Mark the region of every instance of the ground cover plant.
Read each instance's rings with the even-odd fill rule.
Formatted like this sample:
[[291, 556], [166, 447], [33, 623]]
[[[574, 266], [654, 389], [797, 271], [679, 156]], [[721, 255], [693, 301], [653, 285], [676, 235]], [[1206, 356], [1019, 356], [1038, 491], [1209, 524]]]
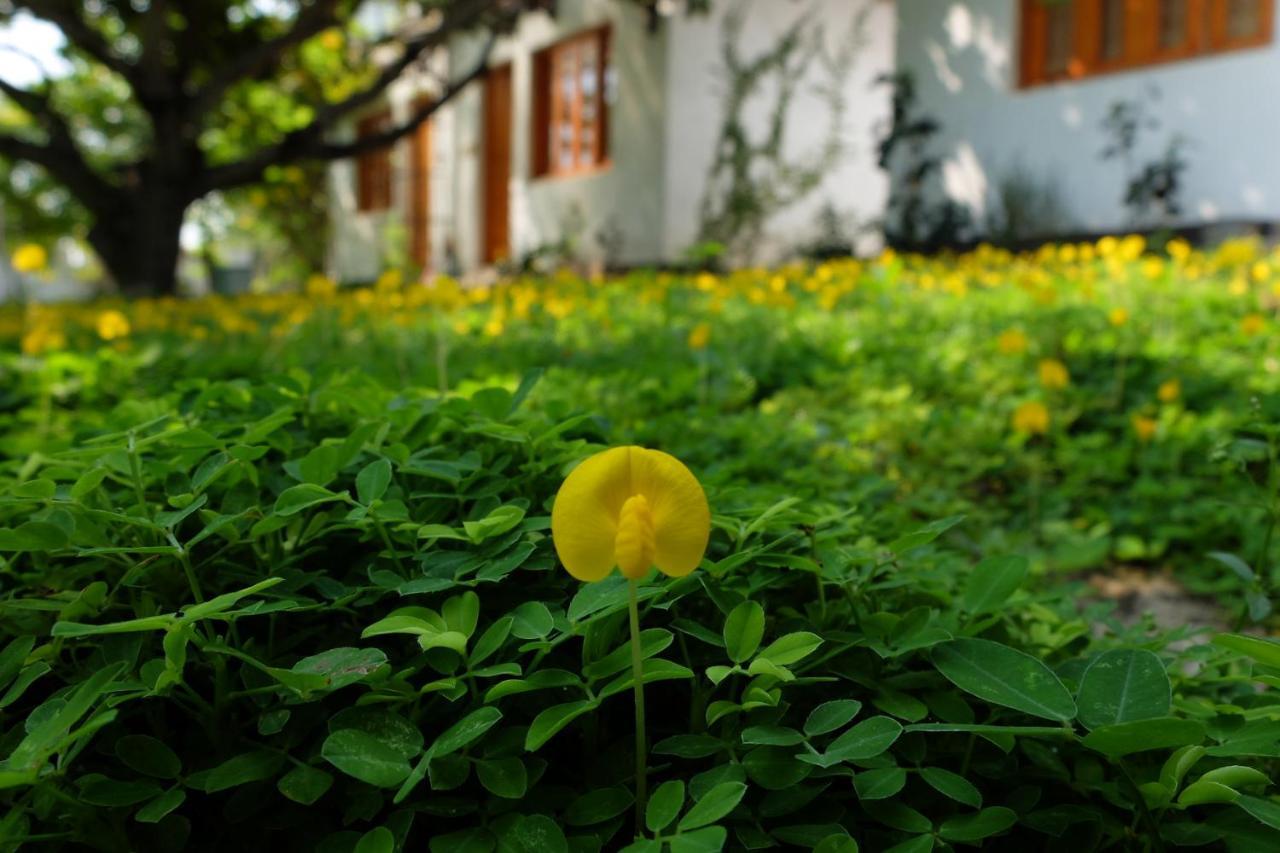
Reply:
[[[393, 270], [371, 288], [340, 288], [317, 276], [301, 294], [7, 309], [0, 322], [0, 836], [8, 849], [601, 850], [819, 849], [823, 851], [1277, 849], [1280, 809], [1272, 782], [1280, 752], [1280, 644], [1272, 641], [1280, 359], [1275, 332], [1280, 256], [1243, 241], [1202, 252], [1176, 242], [1157, 253], [1132, 237], [1014, 256], [988, 248], [957, 257], [897, 256], [719, 275], [640, 273], [597, 283], [566, 274], [466, 290], [447, 280], [409, 286]], [[638, 588], [649, 797], [635, 820], [633, 669], [625, 577], [579, 583], [559, 563], [550, 532], [555, 495], [576, 464], [608, 446], [656, 447], [681, 459], [705, 488], [713, 528], [702, 565], [681, 578], [650, 571]], [[1125, 620], [1080, 578], [1132, 568], [1166, 573], [1221, 608], [1210, 629]]]

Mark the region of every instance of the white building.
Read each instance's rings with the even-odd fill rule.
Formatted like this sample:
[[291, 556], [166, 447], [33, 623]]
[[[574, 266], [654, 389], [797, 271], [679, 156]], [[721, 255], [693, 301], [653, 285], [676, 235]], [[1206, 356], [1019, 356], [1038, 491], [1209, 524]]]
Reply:
[[[1158, 162], [1174, 137], [1184, 139], [1186, 167], [1178, 225], [1280, 224], [1280, 162], [1274, 154], [1280, 132], [1280, 47], [1272, 38], [1277, 0], [1075, 0], [1047, 6], [1036, 0], [909, 0], [898, 3], [897, 62], [917, 78], [920, 111], [936, 119], [941, 127], [936, 146], [945, 157], [943, 171], [949, 195], [973, 206], [981, 219], [997, 195], [999, 184], [1017, 171], [1056, 187], [1077, 231], [1102, 232], [1134, 227], [1121, 202], [1127, 177], [1147, 163]], [[1100, 126], [1115, 103], [1139, 101], [1154, 126], [1140, 131], [1131, 165], [1099, 157], [1108, 140]]]
[[[969, 208], [980, 236], [1011, 182], [1034, 183], [1064, 214], [1059, 230], [1103, 232], [1140, 226], [1122, 203], [1127, 179], [1160, 158], [1174, 137], [1186, 141], [1180, 212], [1173, 224], [1280, 223], [1280, 168], [1270, 153], [1280, 135], [1280, 49], [1271, 37], [1278, 0], [949, 0], [715, 0], [711, 16], [672, 15], [652, 27], [645, 11], [623, 0], [558, 0], [556, 15], [532, 14], [493, 50], [487, 75], [444, 105], [420, 132], [388, 152], [333, 166], [333, 273], [344, 279], [371, 279], [400, 247], [421, 265], [436, 270], [471, 270], [559, 245], [580, 261], [628, 265], [677, 261], [709, 231], [704, 226], [736, 187], [738, 207], [754, 204], [753, 193], [789, 196], [746, 241], [756, 260], [775, 260], [818, 239], [820, 213], [831, 208], [859, 251], [877, 248], [877, 225], [889, 214], [890, 178], [878, 167], [876, 144], [889, 125], [892, 91], [876, 79], [898, 70], [910, 73], [917, 87], [916, 115], [935, 119], [940, 129], [924, 146], [942, 161], [934, 190]], [[799, 44], [781, 64], [795, 73], [781, 117], [783, 136], [776, 153], [745, 165], [736, 184], [712, 166], [728, 151], [723, 130], [732, 117], [752, 146], [767, 141], [784, 75], [768, 72], [735, 112], [727, 49], [745, 66], [773, 51], [794, 27]], [[1121, 100], [1143, 104], [1144, 124], [1128, 157], [1103, 161], [1103, 118]], [[401, 81], [352, 134], [405, 115], [432, 90], [425, 77]], [[478, 43], [458, 42], [436, 78], [461, 75], [478, 56]], [[820, 176], [801, 190], [776, 179], [808, 168]]]
[[[875, 164], [875, 129], [888, 118], [889, 91], [874, 80], [892, 67], [893, 7], [885, 0], [732, 0], [715, 4], [711, 16], [672, 15], [651, 26], [646, 11], [624, 0], [559, 0], [555, 17], [540, 13], [526, 16], [512, 36], [497, 43], [487, 75], [442, 106], [423, 130], [385, 153], [335, 165], [331, 171], [334, 238], [330, 265], [344, 279], [368, 279], [383, 267], [390, 244], [406, 245], [413, 260], [434, 269], [475, 269], [505, 258], [517, 258], [567, 241], [580, 262], [631, 265], [676, 260], [698, 240], [709, 180], [727, 110], [731, 77], [724, 64], [726, 39], [745, 64], [776, 48], [779, 34], [798, 25], [800, 34], [787, 66], [804, 66], [785, 108], [781, 163], [786, 168], [818, 164], [834, 134], [842, 143], [817, 184], [771, 217], [753, 254], [767, 260], [817, 237], [819, 213], [830, 205], [853, 227], [871, 225], [884, 208], [889, 182]], [[765, 141], [777, 102], [778, 75], [767, 72], [739, 114], [751, 143]], [[405, 117], [431, 87], [415, 78], [390, 90], [387, 104], [350, 131], [372, 130], [381, 121]], [[462, 75], [476, 59], [478, 42], [452, 44], [448, 73]], [[830, 100], [821, 93], [836, 80], [849, 110], [832, 134]], [[779, 165], [761, 157], [751, 168], [765, 189]]]

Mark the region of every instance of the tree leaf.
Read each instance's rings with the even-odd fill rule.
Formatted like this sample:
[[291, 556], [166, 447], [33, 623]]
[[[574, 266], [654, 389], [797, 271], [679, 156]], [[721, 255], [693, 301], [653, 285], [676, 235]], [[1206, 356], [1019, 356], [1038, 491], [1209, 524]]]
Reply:
[[675, 819], [683, 805], [685, 790], [684, 782], [678, 780], [669, 780], [658, 786], [651, 795], [646, 806], [645, 823], [649, 831], [656, 834], [665, 829]]
[[801, 631], [787, 634], [779, 638], [760, 651], [758, 656], [778, 666], [786, 666], [799, 661], [811, 654], [823, 643], [822, 639], [814, 633]]
[[557, 733], [579, 716], [594, 709], [598, 703], [592, 700], [578, 700], [553, 706], [542, 711], [533, 719], [526, 736], [525, 747], [526, 751], [536, 751]]
[[965, 778], [951, 771], [942, 768], [932, 767], [924, 767], [919, 770], [922, 779], [937, 791], [955, 801], [976, 809], [981, 809], [983, 799], [979, 790]]
[[848, 699], [838, 699], [823, 703], [812, 710], [804, 723], [804, 733], [811, 737], [829, 733], [842, 727], [853, 719], [860, 711], [863, 705], [860, 701]]
[[410, 766], [403, 754], [366, 732], [353, 729], [341, 729], [330, 734], [323, 743], [321, 750], [322, 757], [339, 770], [359, 780], [378, 787], [389, 788], [399, 784], [410, 774]]
[[389, 460], [382, 458], [369, 463], [357, 475], [356, 482], [357, 498], [361, 504], [369, 505], [382, 498], [390, 484], [392, 476], [392, 468]]

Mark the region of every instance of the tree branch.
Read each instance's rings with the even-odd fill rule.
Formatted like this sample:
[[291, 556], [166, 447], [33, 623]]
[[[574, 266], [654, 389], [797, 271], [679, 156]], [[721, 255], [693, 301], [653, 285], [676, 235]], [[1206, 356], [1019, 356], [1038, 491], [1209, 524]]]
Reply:
[[286, 51], [339, 22], [337, 12], [338, 0], [317, 0], [300, 12], [292, 27], [279, 37], [262, 42], [223, 66], [196, 94], [189, 105], [188, 119], [196, 120], [214, 107], [225, 92], [237, 82], [252, 77], [268, 74], [278, 66]]
[[[451, 83], [435, 98], [406, 122], [377, 134], [349, 143], [328, 143], [325, 138], [341, 119], [377, 100], [391, 83], [398, 79], [425, 51], [446, 41], [448, 37], [475, 26], [495, 4], [490, 1], [467, 3], [465, 17], [448, 21], [435, 30], [406, 44], [401, 57], [383, 69], [371, 85], [343, 100], [321, 108], [310, 124], [288, 134], [278, 143], [263, 147], [241, 160], [212, 168], [206, 173], [201, 192], [225, 189], [258, 181], [266, 167], [311, 159], [333, 160], [353, 156], [390, 145], [419, 127], [440, 107], [467, 85], [486, 71], [492, 50], [500, 31], [499, 27], [492, 27], [477, 61], [467, 73]], [[514, 15], [524, 7], [522, 3], [509, 0], [500, 4], [507, 15]]]
[[125, 78], [133, 85], [137, 82], [136, 67], [130, 62], [113, 51], [106, 38], [79, 15], [75, 3], [62, 0], [10, 0], [16, 8], [25, 9], [37, 17], [56, 25], [71, 44], [77, 47], [114, 72]]

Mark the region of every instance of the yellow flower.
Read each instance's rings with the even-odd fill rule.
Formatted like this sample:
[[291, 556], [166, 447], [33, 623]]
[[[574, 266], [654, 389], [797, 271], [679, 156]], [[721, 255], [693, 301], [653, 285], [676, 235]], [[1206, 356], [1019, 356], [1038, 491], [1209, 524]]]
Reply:
[[679, 460], [663, 452], [625, 445], [590, 456], [569, 474], [558, 492], [552, 512], [551, 526], [554, 546], [567, 571], [580, 581], [597, 581], [606, 577], [616, 565], [628, 579], [639, 579], [653, 566], [671, 577], [685, 576], [699, 566], [710, 535], [710, 511], [703, 489], [694, 475]]
[[1243, 317], [1240, 324], [1241, 332], [1247, 336], [1252, 336], [1256, 335], [1262, 331], [1265, 325], [1265, 321], [1262, 315], [1257, 313], [1253, 313]]
[[343, 45], [343, 34], [338, 28], [331, 28], [322, 32], [319, 37], [321, 45], [326, 49], [332, 51], [339, 50]]
[[337, 291], [337, 286], [335, 282], [326, 275], [319, 273], [314, 273], [307, 279], [305, 287], [306, 294], [311, 297], [326, 297], [334, 295]]
[[378, 278], [375, 283], [375, 290], [382, 292], [388, 292], [397, 290], [403, 285], [403, 276], [400, 270], [395, 268], [391, 268], [383, 272]]
[[1179, 399], [1181, 395], [1181, 387], [1180, 380], [1176, 379], [1168, 379], [1160, 385], [1157, 390], [1157, 396], [1160, 401], [1164, 403], [1171, 403]]
[[1067, 387], [1071, 381], [1067, 366], [1057, 359], [1043, 359], [1038, 366], [1039, 380], [1046, 389], [1057, 390]]
[[1028, 345], [1028, 340], [1025, 334], [1020, 330], [1016, 329], [1012, 329], [1001, 333], [997, 340], [998, 347], [1001, 352], [1007, 354], [1020, 354], [1026, 352]]
[[1138, 439], [1142, 442], [1148, 442], [1154, 437], [1158, 425], [1155, 419], [1142, 415], [1134, 414], [1131, 418], [1132, 427]]
[[1050, 416], [1049, 411], [1043, 403], [1036, 401], [1029, 401], [1019, 405], [1012, 416], [1013, 427], [1015, 431], [1029, 435], [1047, 434], [1050, 424]]
[[1108, 317], [1110, 324], [1116, 327], [1121, 327], [1128, 323], [1129, 317], [1129, 313], [1127, 309], [1118, 306], [1110, 311]]
[[710, 339], [711, 331], [710, 324], [703, 322], [696, 325], [690, 332], [688, 336], [688, 345], [691, 349], [698, 350], [706, 349]]
[[14, 270], [19, 273], [32, 273], [46, 270], [48, 263], [48, 253], [41, 245], [31, 243], [20, 245], [13, 253], [11, 263]]
[[99, 314], [96, 321], [96, 329], [99, 336], [105, 341], [109, 341], [129, 335], [131, 329], [128, 319], [120, 312], [116, 310], [106, 310]]

